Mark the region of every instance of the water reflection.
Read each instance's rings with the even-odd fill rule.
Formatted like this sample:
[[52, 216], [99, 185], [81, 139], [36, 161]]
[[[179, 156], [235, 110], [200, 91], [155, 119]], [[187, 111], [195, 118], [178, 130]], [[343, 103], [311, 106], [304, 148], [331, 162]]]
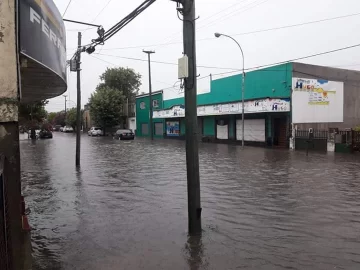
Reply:
[[139, 139], [132, 142], [124, 142], [107, 138], [82, 137], [82, 152], [81, 167], [78, 171], [75, 166], [75, 135], [55, 133], [53, 140], [21, 141], [21, 150], [23, 181], [23, 192], [26, 197], [27, 206], [31, 208], [30, 221], [33, 228], [34, 257], [39, 269], [100, 269], [104, 270], [127, 269], [314, 269], [360, 269], [360, 183], [360, 157], [349, 155], [328, 155], [313, 153], [306, 157], [305, 153], [256, 148], [245, 148], [228, 145], [200, 144], [201, 195], [202, 199], [204, 232], [202, 236], [190, 237], [186, 236], [187, 220], [185, 147], [182, 141], [156, 140], [152, 142]]
[[185, 245], [185, 257], [191, 270], [196, 270], [203, 269], [203, 267], [205, 267], [203, 259], [204, 259], [204, 248], [202, 240], [202, 235], [198, 235], [194, 236], [188, 236], [188, 239], [186, 244]]

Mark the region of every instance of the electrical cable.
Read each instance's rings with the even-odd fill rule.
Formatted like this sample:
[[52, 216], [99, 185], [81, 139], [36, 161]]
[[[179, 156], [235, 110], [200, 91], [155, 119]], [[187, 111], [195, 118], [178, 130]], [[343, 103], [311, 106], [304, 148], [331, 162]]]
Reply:
[[72, 1], [73, 0], [69, 0], [68, 4], [62, 16], [63, 17], [64, 17]]
[[[206, 21], [227, 10], [234, 7], [234, 6], [238, 5], [243, 2], [248, 0], [240, 0], [240, 1], [216, 13], [204, 18], [199, 21], [199, 24], [201, 24], [205, 21]], [[169, 44], [173, 44], [175, 43], [171, 41], [173, 41], [178, 38], [173, 36], [178, 35], [183, 31], [178, 31], [178, 32], [171, 34], [166, 38], [165, 39], [169, 40], [165, 43], [159, 44], [154, 46], [157, 46], [156, 49], [161, 48], [159, 47], [165, 46]], [[175, 42], [176, 44], [182, 42]]]
[[[234, 16], [234, 15], [243, 13], [264, 3], [270, 1], [268, 0], [258, 0], [258, 3], [257, 1], [250, 3], [249, 4], [249, 5], [244, 6], [239, 9], [232, 11], [226, 15], [222, 18], [217, 19], [209, 23], [208, 24], [198, 28], [197, 30], [207, 28], [216, 24], [224, 21]], [[256, 4], [252, 6], [251, 6], [252, 4]], [[244, 8], [246, 9], [243, 9]]]
[[[257, 33], [267, 32], [272, 31], [302, 26], [307, 25], [324, 22], [329, 21], [346, 18], [360, 15], [360, 13], [353, 13], [355, 14], [351, 14], [340, 16], [322, 19], [320, 20], [310, 21], [301, 23], [282, 26], [257, 30], [235, 34], [230, 34], [230, 36], [236, 36], [247, 35]], [[140, 48], [149, 47], [163, 46], [177, 44], [182, 44], [182, 42], [174, 42], [170, 43], [164, 43], [148, 45], [131, 46], [127, 47], [109, 48], [103, 50], [117, 50], [132, 49], [136, 49]], [[216, 38], [204, 38], [202, 39], [198, 39], [196, 40], [197, 42], [202, 41], [213, 40]]]
[[[248, 68], [245, 68], [245, 71], [249, 71], [254, 70], [261, 68], [269, 67], [281, 64], [283, 64], [296, 61], [310, 58], [318, 56], [336, 52], [353, 48], [358, 47], [360, 46], [360, 44], [355, 44], [355, 45], [344, 47], [337, 49], [323, 52], [306, 56], [296, 58], [284, 61], [277, 62], [269, 64], [261, 65]], [[233, 71], [217, 73], [213, 73], [212, 76], [219, 76], [243, 71], [240, 69], [229, 68], [223, 67], [217, 67], [205, 66], [197, 65], [197, 67], [202, 68], [223, 69], [233, 69]], [[136, 58], [128, 57], [124, 57], [115, 55], [99, 54], [97, 55], [100, 55], [114, 57], [131, 60], [147, 62], [149, 60]], [[176, 66], [179, 64], [169, 62], [157, 61], [152, 61], [152, 63], [164, 64]], [[116, 65], [103, 59], [93, 56], [95, 55], [89, 55], [101, 61], [105, 62], [109, 64]], [[262, 70], [265, 72], [280, 71], [284, 71], [282, 70]]]
[[[314, 54], [302, 57], [300, 57], [284, 61], [277, 62], [269, 64], [261, 65], [249, 68], [245, 68], [244, 70], [249, 71], [267, 67], [293, 62], [297, 62], [296, 61], [310, 58], [327, 54], [345, 50], [353, 48], [358, 47], [360, 46], [360, 44], [357, 44], [345, 47], [344, 47], [337, 49], [332, 50]], [[238, 72], [236, 71], [233, 71], [229, 72], [225, 72], [221, 73], [213, 74], [214, 76], [228, 74]]]
[[[126, 57], [114, 55], [104, 54], [96, 53], [94, 53], [92, 54], [99, 55], [113, 57], [125, 59], [137, 61], [141, 61], [146, 62], [149, 60], [143, 59], [130, 57]], [[234, 72], [238, 72], [240, 69], [231, 68], [221, 67], [207, 66], [197, 65], [197, 67], [202, 68], [222, 69], [227, 70], [233, 70]], [[154, 63], [172, 65], [176, 66], [179, 64], [175, 63], [160, 61], [156, 61], [152, 60], [151, 62]]]
[[157, 0], [147, 0], [145, 1], [133, 11], [123, 19], [112, 27], [107, 31], [105, 32], [104, 37], [104, 41], [108, 40], [110, 38], [123, 28], [125, 26], [129, 23], [145, 10]]

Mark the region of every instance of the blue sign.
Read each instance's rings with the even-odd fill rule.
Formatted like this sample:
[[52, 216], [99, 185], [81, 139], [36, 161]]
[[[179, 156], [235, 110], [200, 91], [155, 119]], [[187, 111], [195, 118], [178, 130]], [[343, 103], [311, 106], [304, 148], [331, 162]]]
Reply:
[[166, 122], [166, 132], [167, 136], [179, 136], [180, 134], [180, 128], [179, 121], [173, 121], [169, 122]]

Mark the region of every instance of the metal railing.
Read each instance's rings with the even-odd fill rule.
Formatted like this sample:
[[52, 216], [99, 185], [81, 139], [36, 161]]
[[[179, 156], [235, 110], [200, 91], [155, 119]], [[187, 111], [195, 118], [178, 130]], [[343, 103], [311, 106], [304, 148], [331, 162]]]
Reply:
[[[313, 138], [316, 139], [327, 139], [328, 137], [328, 131], [324, 130], [313, 130]], [[295, 135], [296, 138], [309, 138], [309, 130], [296, 130]]]
[[4, 156], [0, 154], [0, 270], [8, 270], [12, 269], [12, 254], [11, 249], [10, 228], [10, 223], [8, 207], [8, 201], [6, 171], [6, 160]]

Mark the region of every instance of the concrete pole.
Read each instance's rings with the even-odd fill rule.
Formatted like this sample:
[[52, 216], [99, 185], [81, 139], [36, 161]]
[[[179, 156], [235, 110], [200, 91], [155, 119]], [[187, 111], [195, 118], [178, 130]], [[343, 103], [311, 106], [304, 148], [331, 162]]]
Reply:
[[156, 53], [153, 51], [147, 51], [143, 50], [144, 53], [148, 54], [148, 61], [149, 79], [149, 95], [150, 107], [149, 105], [150, 113], [149, 117], [150, 123], [150, 127], [149, 129], [150, 133], [150, 137], [152, 141], [153, 139], [154, 132], [153, 129], [153, 108], [152, 91], [151, 73], [151, 54]]
[[0, 199], [7, 201], [7, 212], [8, 230], [10, 243], [0, 242], [0, 250], [6, 250], [6, 259], [8, 262], [1, 261], [0, 265], [9, 265], [10, 269], [22, 269], [25, 255], [22, 249], [22, 243], [25, 236], [22, 231], [21, 210], [20, 154], [19, 147], [18, 105], [20, 98], [20, 84], [19, 57], [16, 22], [17, 18], [16, 5], [16, 1], [1, 1], [0, 4], [0, 155], [5, 155], [5, 163], [4, 168], [5, 178], [3, 182], [3, 186], [6, 190], [6, 194], [0, 195]]
[[188, 222], [189, 234], [192, 235], [201, 234], [202, 230], [201, 223], [201, 212], [200, 185], [199, 166], [198, 143], [197, 110], [197, 84], [196, 57], [195, 34], [195, 0], [183, 0], [183, 26], [184, 48], [184, 54], [188, 56], [189, 72], [189, 77], [185, 81], [185, 99], [186, 143], [186, 154], [187, 176], [188, 202]]
[[63, 96], [65, 99], [65, 106], [64, 104], [65, 108], [65, 120], [66, 120], [67, 106], [67, 95], [63, 95]]
[[77, 61], [77, 106], [76, 127], [76, 167], [80, 166], [80, 147], [81, 123], [81, 36], [82, 38], [81, 32], [78, 32], [78, 42]]

